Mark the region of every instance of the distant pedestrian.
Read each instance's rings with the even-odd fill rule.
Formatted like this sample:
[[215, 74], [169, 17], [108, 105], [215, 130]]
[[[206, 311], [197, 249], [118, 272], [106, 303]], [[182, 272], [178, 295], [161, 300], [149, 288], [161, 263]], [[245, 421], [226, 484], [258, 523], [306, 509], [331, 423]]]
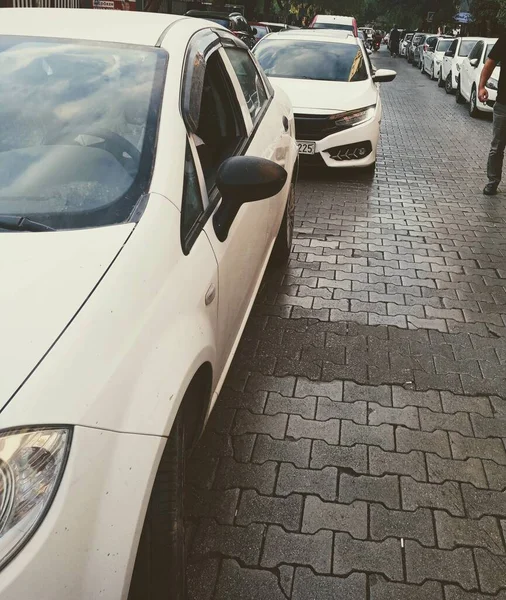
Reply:
[[395, 24], [390, 33], [389, 38], [389, 45], [391, 57], [395, 57], [398, 56], [399, 52], [400, 33]]
[[[493, 110], [493, 136], [487, 164], [487, 173], [488, 181], [483, 190], [484, 195], [493, 195], [497, 194], [498, 187], [502, 177], [502, 173], [504, 154], [506, 146], [506, 77], [504, 77], [501, 69], [498, 85], [497, 100], [494, 105]], [[506, 64], [506, 36], [501, 35], [491, 50], [483, 68], [480, 79], [478, 93], [478, 98], [480, 102], [487, 102], [489, 96], [486, 85], [494, 70], [498, 63]]]

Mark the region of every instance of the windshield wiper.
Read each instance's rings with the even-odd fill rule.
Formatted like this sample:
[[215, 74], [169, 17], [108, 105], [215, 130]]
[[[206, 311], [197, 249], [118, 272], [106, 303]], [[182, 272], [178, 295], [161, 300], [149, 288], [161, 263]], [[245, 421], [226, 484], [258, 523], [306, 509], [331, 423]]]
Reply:
[[49, 226], [30, 219], [26, 217], [14, 215], [0, 215], [0, 229], [16, 231], [38, 232], [47, 231], [55, 231], [55, 229]]

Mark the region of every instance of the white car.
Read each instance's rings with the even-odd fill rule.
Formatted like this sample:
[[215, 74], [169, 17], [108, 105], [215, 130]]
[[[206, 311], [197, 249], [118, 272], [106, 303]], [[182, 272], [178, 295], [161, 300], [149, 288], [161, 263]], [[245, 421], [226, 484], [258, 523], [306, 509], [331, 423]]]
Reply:
[[406, 34], [402, 40], [401, 40], [399, 48], [399, 53], [401, 57], [407, 57], [407, 49], [414, 35], [413, 31], [410, 33], [406, 33]]
[[437, 41], [434, 49], [430, 48], [424, 55], [425, 67], [425, 72], [429, 74], [431, 80], [439, 80], [442, 61], [445, 53], [450, 47], [454, 38], [440, 37]]
[[443, 57], [440, 73], [440, 87], [444, 85], [446, 93], [450, 94], [456, 92], [458, 77], [462, 63], [465, 58], [481, 38], [462, 37], [454, 39], [450, 47]]
[[356, 19], [354, 17], [335, 15], [318, 14], [314, 17], [309, 26], [312, 29], [328, 29], [339, 30], [353, 33], [358, 38], [358, 31]]
[[394, 80], [396, 71], [380, 70], [374, 72], [362, 42], [353, 36], [345, 33], [301, 31], [271, 34], [263, 38], [253, 50], [266, 75], [287, 93], [294, 107], [297, 139], [301, 164], [334, 167], [367, 167], [373, 172], [375, 163], [382, 111], [378, 82]]
[[439, 36], [435, 35], [428, 35], [425, 40], [423, 44], [419, 50], [420, 68], [421, 74], [426, 74], [430, 72], [425, 68], [428, 65], [433, 54], [439, 38]]
[[[469, 114], [473, 117], [477, 117], [480, 112], [492, 112], [493, 108], [489, 104], [480, 102], [477, 97], [480, 78], [483, 67], [490, 52], [497, 41], [497, 38], [483, 38], [477, 42], [469, 54], [462, 62], [457, 84], [456, 96], [456, 100], [459, 104], [469, 102]], [[500, 70], [500, 66], [496, 66], [487, 84], [489, 96], [489, 102], [492, 103], [496, 100]]]
[[184, 530], [182, 523], [185, 453], [198, 435], [219, 393], [270, 256], [282, 262], [290, 252], [297, 156], [292, 108], [284, 92], [273, 88], [243, 44], [228, 31], [205, 20], [168, 15], [116, 11], [12, 8], [0, 10], [0, 241], [3, 272], [0, 399], [0, 600], [181, 600], [184, 596]]

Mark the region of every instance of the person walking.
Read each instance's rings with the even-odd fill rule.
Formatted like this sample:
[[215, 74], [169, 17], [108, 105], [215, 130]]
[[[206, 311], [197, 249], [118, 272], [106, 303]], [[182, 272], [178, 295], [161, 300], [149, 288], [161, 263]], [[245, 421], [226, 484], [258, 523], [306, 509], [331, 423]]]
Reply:
[[[497, 100], [494, 105], [493, 114], [493, 135], [487, 165], [487, 173], [488, 181], [483, 190], [484, 195], [496, 195], [502, 176], [504, 153], [506, 146], [506, 80], [501, 69], [498, 86]], [[483, 68], [480, 79], [478, 93], [478, 98], [480, 102], [487, 102], [489, 96], [486, 85], [494, 70], [498, 63], [506, 64], [506, 35], [501, 35], [491, 50]]]
[[399, 52], [400, 33], [395, 24], [390, 33], [389, 40], [389, 44], [391, 57], [397, 56]]

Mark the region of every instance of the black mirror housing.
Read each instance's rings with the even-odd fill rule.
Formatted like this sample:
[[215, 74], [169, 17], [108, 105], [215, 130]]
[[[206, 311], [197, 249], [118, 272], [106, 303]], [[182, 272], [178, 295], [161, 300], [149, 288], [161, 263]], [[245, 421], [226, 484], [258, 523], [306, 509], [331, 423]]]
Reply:
[[446, 51], [444, 55], [446, 57], [448, 57], [453, 58], [454, 56], [454, 52], [450, 51]]
[[227, 159], [220, 167], [217, 174], [216, 185], [222, 195], [222, 201], [214, 216], [213, 221], [216, 235], [220, 241], [225, 241], [231, 226], [242, 204], [256, 201], [273, 197], [283, 189], [288, 176], [286, 170], [273, 161], [253, 156], [238, 156]]

